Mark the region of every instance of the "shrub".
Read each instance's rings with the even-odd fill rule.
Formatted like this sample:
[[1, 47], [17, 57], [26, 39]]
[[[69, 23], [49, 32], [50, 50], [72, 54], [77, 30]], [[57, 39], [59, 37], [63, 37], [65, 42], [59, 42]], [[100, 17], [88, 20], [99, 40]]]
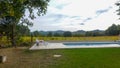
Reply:
[[22, 46], [31, 46], [31, 43], [29, 42], [23, 42], [19, 45]]

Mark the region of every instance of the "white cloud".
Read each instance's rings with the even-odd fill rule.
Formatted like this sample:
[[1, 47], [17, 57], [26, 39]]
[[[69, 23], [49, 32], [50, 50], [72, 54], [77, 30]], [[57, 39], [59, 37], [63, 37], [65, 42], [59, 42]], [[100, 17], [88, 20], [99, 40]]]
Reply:
[[[117, 7], [117, 6], [114, 5], [117, 0], [108, 0], [110, 1], [106, 0], [51, 0], [50, 5], [48, 8], [47, 14], [46, 15], [41, 17], [36, 17], [38, 18], [33, 21], [35, 22], [33, 28], [32, 26], [31, 30], [67, 30], [74, 31], [83, 29], [84, 30], [88, 30], [101, 29], [103, 30], [107, 28], [114, 23], [117, 24], [119, 24], [117, 18], [118, 20], [118, 17], [115, 12]], [[83, 25], [80, 24], [82, 23]]]

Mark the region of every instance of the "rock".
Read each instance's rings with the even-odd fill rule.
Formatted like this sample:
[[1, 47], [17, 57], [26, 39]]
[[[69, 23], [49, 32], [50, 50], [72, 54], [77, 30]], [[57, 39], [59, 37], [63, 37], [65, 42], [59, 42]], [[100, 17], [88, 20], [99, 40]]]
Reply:
[[53, 57], [61, 57], [61, 55], [53, 55]]
[[0, 45], [0, 48], [4, 48], [4, 45]]
[[6, 56], [0, 56], [0, 63], [5, 63], [7, 58]]

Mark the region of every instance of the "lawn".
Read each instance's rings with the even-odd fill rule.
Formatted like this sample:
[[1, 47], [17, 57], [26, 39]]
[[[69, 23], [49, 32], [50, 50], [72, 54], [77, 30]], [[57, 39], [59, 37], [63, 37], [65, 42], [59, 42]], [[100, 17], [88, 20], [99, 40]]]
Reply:
[[[42, 50], [34, 51], [30, 51], [26, 48], [21, 48], [17, 47], [19, 48], [12, 48], [0, 49], [0, 55], [7, 55], [7, 62], [5, 63], [0, 64], [0, 68], [120, 68], [120, 48], [90, 48], [74, 49], [69, 49], [53, 50]], [[62, 56], [58, 58], [57, 56], [57, 58], [53, 57], [54, 54], [58, 54], [62, 55]]]

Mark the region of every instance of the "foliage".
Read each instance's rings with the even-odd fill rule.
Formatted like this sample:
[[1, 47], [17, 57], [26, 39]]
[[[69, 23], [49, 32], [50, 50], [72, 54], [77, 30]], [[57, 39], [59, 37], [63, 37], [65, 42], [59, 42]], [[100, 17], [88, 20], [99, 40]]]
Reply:
[[54, 37], [58, 37], [63, 36], [58, 33], [54, 33]]
[[87, 31], [85, 34], [85, 36], [105, 36], [105, 35], [104, 31], [100, 32], [101, 31]]
[[[7, 34], [11, 34], [9, 35], [8, 35], [11, 39], [12, 46], [13, 44], [15, 47], [16, 43], [15, 45], [16, 40], [15, 42], [16, 38], [15, 37], [17, 36], [16, 31], [16, 27], [19, 23], [23, 24], [24, 23], [28, 25], [32, 25], [32, 24], [29, 20], [28, 18], [25, 18], [26, 14], [25, 16], [25, 11], [28, 10], [29, 14], [29, 18], [32, 19], [36, 18], [35, 17], [34, 12], [34, 10], [37, 10], [37, 14], [38, 16], [43, 15], [46, 13], [47, 8], [49, 0], [0, 0], [0, 25], [2, 25], [2, 29], [3, 29], [5, 30], [0, 30], [1, 32], [5, 32]], [[8, 27], [3, 27], [3, 25], [7, 26]], [[4, 29], [6, 28], [7, 30]]]
[[69, 31], [67, 31], [63, 33], [63, 36], [66, 37], [71, 37], [72, 35], [73, 34]]
[[30, 28], [29, 30], [28, 26], [22, 25], [20, 24], [16, 26], [16, 32], [20, 34], [17, 35], [26, 36], [30, 36]]
[[113, 25], [109, 27], [106, 31], [106, 34], [109, 35], [119, 35], [120, 31], [120, 25], [117, 25], [113, 24]]
[[26, 46], [27, 47], [33, 45], [29, 42], [21, 42], [19, 46]]
[[53, 33], [52, 32], [48, 32], [47, 36], [50, 37], [54, 36], [53, 35]]
[[[10, 16], [19, 20], [20, 19], [22, 19], [20, 18], [25, 16], [25, 11], [26, 9], [29, 10], [29, 16], [32, 20], [33, 19], [35, 18], [34, 13], [34, 9], [38, 10], [37, 13], [39, 16], [45, 14], [47, 9], [47, 7], [49, 0], [1, 0], [0, 3], [0, 12], [1, 10], [0, 15], [1, 18], [5, 18], [6, 16]], [[25, 22], [25, 19], [24, 20]]]
[[34, 37], [36, 37], [40, 36], [40, 35], [39, 31], [33, 31], [35, 32], [31, 32]]
[[[120, 0], [119, 1], [118, 0], [116, 4], [115, 2], [116, 6], [118, 6], [118, 10], [115, 11], [117, 11], [117, 15], [120, 15]], [[119, 17], [119, 19], [120, 19], [120, 18]]]

